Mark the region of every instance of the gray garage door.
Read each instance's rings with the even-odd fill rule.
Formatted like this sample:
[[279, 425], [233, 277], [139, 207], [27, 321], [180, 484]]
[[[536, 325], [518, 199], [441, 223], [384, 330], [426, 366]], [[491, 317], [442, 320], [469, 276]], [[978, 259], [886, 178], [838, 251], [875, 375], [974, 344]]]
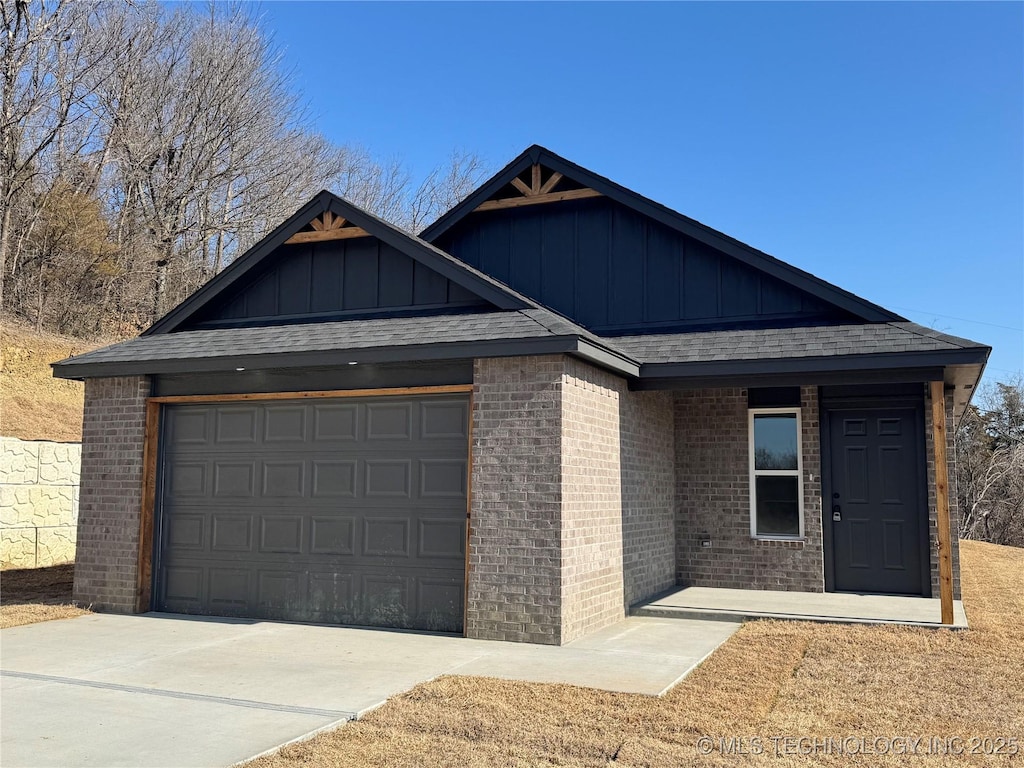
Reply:
[[462, 630], [465, 568], [468, 400], [465, 396], [409, 397], [292, 400], [164, 406], [159, 484], [156, 608], [170, 612], [453, 631]]

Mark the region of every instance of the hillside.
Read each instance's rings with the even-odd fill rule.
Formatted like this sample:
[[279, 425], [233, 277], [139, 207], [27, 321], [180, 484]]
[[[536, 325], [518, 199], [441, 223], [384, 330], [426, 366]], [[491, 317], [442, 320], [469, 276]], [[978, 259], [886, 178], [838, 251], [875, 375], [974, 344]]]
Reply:
[[86, 340], [46, 333], [38, 334], [26, 325], [5, 320], [0, 326], [0, 435], [25, 439], [76, 442], [81, 440], [81, 430], [84, 387], [82, 383], [53, 378], [49, 363], [105, 345], [110, 340]]

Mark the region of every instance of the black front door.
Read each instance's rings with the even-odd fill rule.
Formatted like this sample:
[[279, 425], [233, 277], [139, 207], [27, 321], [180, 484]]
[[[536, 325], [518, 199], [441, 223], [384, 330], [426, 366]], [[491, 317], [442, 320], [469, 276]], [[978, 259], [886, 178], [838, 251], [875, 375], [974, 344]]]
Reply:
[[924, 571], [927, 500], [923, 493], [922, 416], [919, 408], [832, 409], [829, 413], [830, 453], [831, 476], [828, 489], [831, 496], [823, 506], [825, 526], [831, 526], [833, 577], [832, 589], [836, 591], [918, 595], [928, 593]]

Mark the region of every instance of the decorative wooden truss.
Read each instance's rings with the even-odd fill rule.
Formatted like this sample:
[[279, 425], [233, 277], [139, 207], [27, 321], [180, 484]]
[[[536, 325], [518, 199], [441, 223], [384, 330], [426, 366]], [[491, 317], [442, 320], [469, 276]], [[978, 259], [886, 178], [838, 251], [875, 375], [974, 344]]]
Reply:
[[329, 211], [325, 211], [321, 216], [311, 221], [312, 231], [305, 231], [297, 233], [286, 240], [286, 244], [309, 243], [369, 236], [368, 232], [357, 226], [346, 226], [346, 220], [340, 216], [336, 216]]
[[538, 164], [533, 164], [531, 170], [531, 183], [528, 184], [518, 177], [514, 178], [510, 184], [523, 195], [515, 197], [485, 201], [474, 210], [482, 211], [512, 208], [545, 203], [602, 196], [600, 192], [589, 188], [556, 191], [556, 188], [563, 179], [562, 173], [554, 172], [542, 183], [542, 167]]

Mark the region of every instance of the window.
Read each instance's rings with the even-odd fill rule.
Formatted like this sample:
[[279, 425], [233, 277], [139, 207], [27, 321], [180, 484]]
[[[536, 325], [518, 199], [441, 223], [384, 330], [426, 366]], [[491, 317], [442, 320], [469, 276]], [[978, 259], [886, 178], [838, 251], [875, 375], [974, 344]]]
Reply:
[[802, 538], [803, 524], [799, 408], [759, 408], [750, 410], [750, 472], [751, 494], [751, 534], [760, 538]]

